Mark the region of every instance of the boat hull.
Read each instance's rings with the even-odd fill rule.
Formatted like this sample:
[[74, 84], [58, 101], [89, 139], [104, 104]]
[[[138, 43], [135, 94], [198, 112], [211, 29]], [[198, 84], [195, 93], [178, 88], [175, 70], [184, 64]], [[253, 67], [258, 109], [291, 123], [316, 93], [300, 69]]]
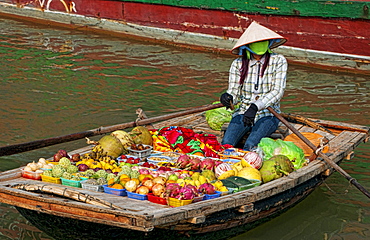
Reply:
[[[317, 6], [315, 2], [301, 10], [299, 14], [288, 14], [288, 10], [275, 13], [270, 11], [251, 12], [247, 9], [236, 11], [231, 8], [213, 6], [203, 7], [188, 4], [184, 6], [157, 4], [153, 4], [149, 1], [143, 2], [132, 2], [108, 0], [79, 0], [69, 1], [68, 5], [64, 1], [50, 0], [48, 5], [42, 5], [23, 0], [0, 0], [0, 7], [0, 13], [20, 16], [37, 18], [41, 20], [62, 23], [74, 26], [81, 25], [91, 28], [124, 33], [143, 37], [212, 49], [219, 51], [229, 51], [246, 28], [252, 21], [256, 21], [286, 37], [289, 41], [283, 46], [278, 48], [277, 51], [283, 53], [290, 61], [320, 67], [359, 71], [363, 73], [370, 73], [370, 31], [370, 23], [366, 7], [370, 6], [369, 1], [353, 1], [351, 5], [345, 5], [335, 8], [339, 11], [356, 6], [355, 2], [359, 2], [363, 5], [363, 9], [354, 8], [358, 16], [323, 13], [308, 14], [310, 7]], [[282, 6], [275, 6], [275, 8], [282, 8]], [[340, 6], [337, 2], [334, 7]], [[9, 5], [1, 4], [5, 2]], [[295, 12], [292, 7], [291, 12]]]
[[23, 208], [17, 207], [18, 211], [35, 226], [44, 232], [56, 239], [77, 239], [81, 240], [86, 239], [129, 239], [134, 236], [137, 239], [152, 239], [158, 237], [169, 239], [189, 239], [189, 234], [194, 239], [209, 239], [212, 237], [216, 239], [225, 239], [245, 232], [279, 215], [289, 209], [293, 207], [308, 196], [327, 176], [319, 175], [292, 189], [290, 189], [265, 200], [255, 202], [251, 211], [241, 212], [234, 209], [223, 211], [207, 216], [207, 220], [200, 224], [196, 224], [181, 222], [175, 225], [167, 226], [159, 226], [148, 232], [136, 231], [113, 226], [57, 216]]

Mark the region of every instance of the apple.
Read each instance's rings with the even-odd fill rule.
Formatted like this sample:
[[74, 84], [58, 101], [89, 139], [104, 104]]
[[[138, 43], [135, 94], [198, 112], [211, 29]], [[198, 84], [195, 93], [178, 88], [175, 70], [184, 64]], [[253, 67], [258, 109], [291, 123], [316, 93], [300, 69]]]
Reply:
[[176, 174], [172, 174], [168, 177], [168, 181], [169, 180], [177, 181], [178, 177]]

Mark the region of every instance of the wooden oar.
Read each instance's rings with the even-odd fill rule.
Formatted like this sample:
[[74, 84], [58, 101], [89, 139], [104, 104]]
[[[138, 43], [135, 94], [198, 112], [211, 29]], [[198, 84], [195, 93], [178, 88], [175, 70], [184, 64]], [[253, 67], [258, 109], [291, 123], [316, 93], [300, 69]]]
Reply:
[[175, 113], [139, 120], [106, 127], [102, 127], [82, 132], [61, 136], [28, 142], [0, 147], [0, 156], [4, 156], [24, 152], [49, 146], [67, 142], [85, 138], [85, 137], [89, 137], [103, 134], [111, 132], [141, 125], [145, 125], [166, 120], [173, 118], [187, 115], [195, 113], [210, 110], [224, 106], [220, 103], [216, 104], [206, 105]]
[[319, 156], [327, 163], [343, 176], [353, 185], [369, 198], [370, 198], [370, 194], [362, 185], [358, 183], [356, 179], [352, 177], [333, 161], [325, 154], [320, 150], [303, 135], [296, 129], [284, 118], [272, 108], [271, 107], [267, 107], [268, 110], [284, 124], [295, 134], [307, 145], [315, 152], [317, 151], [318, 156]]

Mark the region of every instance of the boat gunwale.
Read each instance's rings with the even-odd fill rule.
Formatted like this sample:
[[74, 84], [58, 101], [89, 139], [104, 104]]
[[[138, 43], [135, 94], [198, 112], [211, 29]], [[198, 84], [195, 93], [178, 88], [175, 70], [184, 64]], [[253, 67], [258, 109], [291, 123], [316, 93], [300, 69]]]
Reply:
[[[80, 208], [95, 214], [106, 213], [113, 216], [131, 218], [130, 224], [110, 220], [106, 220], [94, 217], [93, 221], [116, 226], [143, 231], [150, 231], [156, 227], [168, 225], [188, 219], [205, 218], [207, 215], [227, 209], [233, 209], [237, 210], [245, 206], [252, 205], [257, 201], [262, 201], [268, 198], [294, 188], [318, 175], [323, 174], [330, 175], [334, 170], [322, 160], [317, 159], [306, 166], [291, 173], [289, 175], [261, 185], [257, 187], [214, 199], [194, 203], [180, 207], [172, 208], [156, 204], [157, 209], [151, 212], [147, 211], [143, 211], [135, 213], [123, 210], [106, 209], [101, 207], [74, 201], [66, 201], [58, 199], [40, 197], [40, 194], [32, 193], [21, 190], [5, 188], [1, 182], [15, 181], [20, 174], [22, 167], [10, 170], [0, 174], [0, 196], [4, 194], [12, 196], [22, 197], [36, 201], [40, 201], [46, 204], [52, 204], [59, 206]], [[335, 148], [330, 150], [327, 154], [334, 162], [339, 162], [350, 154], [354, 149], [358, 145], [368, 137], [368, 133], [369, 127], [363, 126], [359, 126], [368, 132], [343, 131], [332, 139], [331, 142], [337, 142]], [[20, 202], [16, 204], [9, 199], [9, 204], [59, 216], [67, 216], [76, 219], [92, 221], [86, 217], [69, 213], [49, 211], [36, 206], [26, 206]], [[92, 147], [84, 147], [73, 151], [73, 153], [87, 151]], [[6, 180], [6, 178], [2, 178], [3, 174], [13, 175], [13, 180]], [[80, 192], [91, 193], [93, 192], [79, 188]], [[122, 198], [117, 196], [109, 196], [115, 198]], [[330, 174], [325, 173], [329, 168]], [[342, 137], [348, 141], [341, 141]], [[132, 199], [132, 201], [142, 201]], [[143, 224], [138, 227], [137, 224]], [[26, 181], [34, 181], [28, 179]]]

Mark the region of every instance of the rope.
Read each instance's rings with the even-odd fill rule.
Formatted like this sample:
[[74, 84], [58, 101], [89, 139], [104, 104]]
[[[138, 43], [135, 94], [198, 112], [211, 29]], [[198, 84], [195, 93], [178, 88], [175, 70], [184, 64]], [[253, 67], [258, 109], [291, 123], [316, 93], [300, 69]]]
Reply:
[[322, 137], [318, 140], [320, 140], [320, 147], [319, 147], [315, 150], [315, 154], [318, 155], [320, 151], [322, 151], [328, 144], [329, 146], [329, 141], [326, 140], [325, 137]]

